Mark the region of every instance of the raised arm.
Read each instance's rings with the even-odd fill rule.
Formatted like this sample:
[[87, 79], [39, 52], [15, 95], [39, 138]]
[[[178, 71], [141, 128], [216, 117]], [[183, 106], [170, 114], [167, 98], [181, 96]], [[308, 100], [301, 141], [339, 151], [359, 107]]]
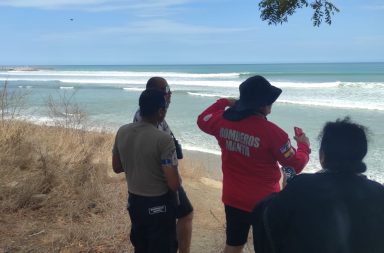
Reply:
[[286, 166], [291, 167], [295, 170], [296, 173], [300, 173], [305, 167], [309, 160], [310, 148], [308, 138], [303, 134], [297, 142], [298, 147], [297, 150], [293, 147], [290, 140], [288, 136], [284, 131], [280, 129], [276, 129], [274, 133], [273, 143], [273, 151], [274, 155], [277, 160], [282, 166]]
[[226, 107], [229, 106], [233, 105], [234, 101], [233, 99], [222, 98], [222, 99], [217, 100], [215, 103], [210, 106], [199, 115], [197, 120], [197, 124], [201, 130], [209, 134], [214, 135], [219, 126], [216, 120], [211, 120], [217, 117], [221, 117], [222, 113], [224, 112]]

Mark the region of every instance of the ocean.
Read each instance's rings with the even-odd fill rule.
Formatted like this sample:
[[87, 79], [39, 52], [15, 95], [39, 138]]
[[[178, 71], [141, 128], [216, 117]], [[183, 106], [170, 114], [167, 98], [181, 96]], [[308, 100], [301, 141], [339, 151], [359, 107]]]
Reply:
[[0, 67], [1, 88], [6, 80], [9, 90], [27, 94], [24, 109], [17, 113], [19, 117], [38, 123], [48, 123], [54, 120], [49, 114], [48, 102], [50, 97], [57, 101], [64, 97], [72, 99], [88, 115], [88, 125], [93, 129], [106, 129], [114, 133], [120, 125], [131, 122], [134, 114], [138, 107], [138, 98], [148, 79], [153, 76], [161, 76], [167, 79], [172, 91], [172, 101], [167, 116], [167, 121], [176, 136], [180, 141], [184, 149], [217, 154], [221, 154], [214, 138], [200, 131], [195, 123], [198, 114], [220, 97], [239, 97], [238, 86], [243, 80], [254, 75], [263, 75], [274, 85], [283, 89], [283, 93], [274, 105], [268, 119], [278, 125], [293, 137], [293, 126], [299, 126], [305, 131], [310, 140], [312, 148], [311, 160], [304, 171], [311, 173], [320, 169], [318, 157], [319, 133], [326, 122], [349, 116], [352, 120], [369, 127], [369, 150], [365, 161], [368, 167], [367, 176], [384, 184], [384, 174], [383, 170], [384, 152], [384, 63], [323, 63], [321, 64], [291, 64], [181, 65], [138, 66], [111, 65], [105, 66], [35, 66], [10, 68]]

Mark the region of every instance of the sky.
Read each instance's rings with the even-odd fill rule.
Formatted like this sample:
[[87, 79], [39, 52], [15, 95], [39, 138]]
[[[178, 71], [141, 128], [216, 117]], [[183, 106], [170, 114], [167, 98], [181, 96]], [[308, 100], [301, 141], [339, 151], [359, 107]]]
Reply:
[[305, 63], [328, 62], [384, 62], [384, 0], [331, 0], [340, 10], [333, 18], [332, 25], [323, 24], [319, 27], [313, 27], [311, 19], [312, 12], [310, 8], [297, 10], [295, 14], [288, 18], [288, 23], [275, 26], [261, 20], [257, 0], [27, 0], [0, 0], [0, 65], [71, 65], [92, 64], [99, 65], [122, 64], [241, 64], [264, 63]]

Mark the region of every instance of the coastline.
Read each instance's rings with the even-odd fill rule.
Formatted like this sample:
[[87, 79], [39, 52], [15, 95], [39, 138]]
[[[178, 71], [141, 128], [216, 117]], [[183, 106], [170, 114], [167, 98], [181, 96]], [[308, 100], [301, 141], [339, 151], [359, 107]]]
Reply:
[[21, 66], [0, 66], [0, 71], [37, 71], [41, 69], [39, 67]]
[[[38, 121], [50, 119], [56, 121], [59, 117], [49, 118], [46, 113], [49, 109], [45, 100], [50, 96], [59, 101], [61, 96], [72, 95], [79, 107], [86, 112], [89, 120], [95, 127], [116, 129], [121, 125], [129, 122], [137, 108], [137, 98], [149, 76], [161, 75], [167, 79], [172, 88], [172, 103], [166, 118], [183, 147], [206, 152], [218, 153], [218, 146], [215, 139], [202, 133], [195, 124], [197, 115], [220, 96], [238, 96], [238, 86], [241, 81], [251, 75], [264, 74], [285, 91], [277, 102], [269, 119], [291, 135], [294, 124], [304, 129], [311, 142], [313, 150], [319, 150], [317, 136], [325, 122], [348, 116], [369, 127], [373, 134], [366, 160], [368, 168], [367, 175], [377, 181], [384, 182], [384, 176], [381, 167], [382, 155], [384, 151], [384, 132], [382, 126], [384, 118], [384, 106], [382, 98], [384, 90], [383, 72], [372, 73], [372, 69], [383, 69], [384, 65], [380, 64], [325, 64], [321, 66], [314, 64], [302, 65], [298, 64], [268, 65], [218, 65], [213, 68], [199, 65], [187, 66], [85, 66], [30, 66], [38, 68], [53, 68], [49, 71], [18, 71], [0, 73], [0, 79], [7, 80], [7, 88], [28, 95], [25, 106], [19, 115]], [[307, 167], [304, 171], [310, 173], [321, 169], [317, 153], [314, 152]], [[213, 168], [212, 178], [220, 178], [219, 169]], [[196, 162], [202, 162], [197, 157]], [[208, 167], [214, 166], [203, 164]]]

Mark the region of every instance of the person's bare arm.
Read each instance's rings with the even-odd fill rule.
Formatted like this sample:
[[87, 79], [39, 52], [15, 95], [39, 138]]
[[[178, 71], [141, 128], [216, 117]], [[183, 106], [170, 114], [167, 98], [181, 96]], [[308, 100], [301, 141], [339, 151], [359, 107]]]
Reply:
[[163, 165], [162, 167], [168, 186], [172, 191], [175, 191], [180, 187], [181, 183], [180, 177], [179, 175], [177, 166], [175, 166], [170, 164], [168, 165]]
[[117, 153], [118, 154], [113, 154], [112, 157], [112, 167], [114, 172], [118, 174], [119, 173], [125, 172], [124, 171], [123, 166], [122, 166], [119, 154]]

